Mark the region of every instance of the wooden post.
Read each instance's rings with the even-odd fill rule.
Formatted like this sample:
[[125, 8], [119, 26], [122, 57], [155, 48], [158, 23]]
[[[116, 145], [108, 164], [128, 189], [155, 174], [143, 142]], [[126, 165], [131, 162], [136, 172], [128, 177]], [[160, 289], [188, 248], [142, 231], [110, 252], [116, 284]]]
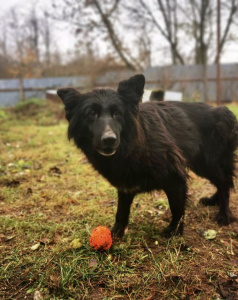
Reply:
[[207, 79], [207, 64], [204, 64], [203, 67], [203, 83], [204, 91], [203, 96], [204, 102], [208, 102], [208, 95], [207, 86], [208, 88]]
[[220, 66], [220, 26], [221, 22], [220, 7], [220, 0], [217, 0], [217, 60], [216, 65], [217, 75], [216, 79], [217, 95], [217, 105], [220, 105], [221, 103], [221, 80], [220, 75], [221, 71]]
[[19, 88], [20, 100], [22, 103], [25, 99], [24, 86], [24, 80], [21, 75], [19, 78]]

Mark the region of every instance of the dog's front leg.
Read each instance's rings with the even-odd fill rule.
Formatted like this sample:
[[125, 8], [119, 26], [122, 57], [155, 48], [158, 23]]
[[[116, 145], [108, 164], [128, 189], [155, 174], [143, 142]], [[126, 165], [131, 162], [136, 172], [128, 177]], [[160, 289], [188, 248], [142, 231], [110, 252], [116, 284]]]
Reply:
[[172, 179], [168, 180], [167, 185], [164, 189], [167, 195], [172, 215], [172, 219], [170, 225], [166, 228], [164, 229], [163, 234], [166, 237], [170, 237], [174, 235], [182, 235], [183, 233], [183, 220], [185, 211], [185, 207], [187, 196], [187, 186], [186, 181], [185, 179], [180, 177], [181, 176], [174, 176]]
[[126, 227], [127, 227], [129, 219], [130, 209], [135, 194], [120, 192], [122, 191], [118, 191], [118, 204], [116, 216], [116, 221], [114, 226], [112, 230], [112, 235], [114, 235], [116, 237], [120, 237], [120, 238], [124, 235]]

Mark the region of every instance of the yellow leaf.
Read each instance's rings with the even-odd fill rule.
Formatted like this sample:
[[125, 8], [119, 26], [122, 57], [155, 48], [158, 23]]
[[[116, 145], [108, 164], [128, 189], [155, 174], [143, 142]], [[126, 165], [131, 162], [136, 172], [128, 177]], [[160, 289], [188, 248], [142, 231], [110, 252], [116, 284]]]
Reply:
[[209, 229], [209, 230], [204, 231], [203, 233], [203, 237], [208, 240], [215, 239], [217, 234], [218, 233], [214, 230]]
[[36, 243], [38, 244], [33, 245], [30, 249], [34, 251], [38, 249], [40, 246], [40, 242]]
[[80, 239], [75, 239], [70, 243], [70, 247], [75, 249], [80, 248], [82, 247], [82, 243], [81, 243]]

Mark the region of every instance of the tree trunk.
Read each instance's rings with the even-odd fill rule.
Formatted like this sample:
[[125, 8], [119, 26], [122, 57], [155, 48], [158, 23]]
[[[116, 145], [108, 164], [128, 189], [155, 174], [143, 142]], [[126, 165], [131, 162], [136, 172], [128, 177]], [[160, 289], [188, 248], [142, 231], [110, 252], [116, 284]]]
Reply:
[[129, 69], [134, 70], [132, 71], [136, 70], [136, 67], [130, 63], [124, 54], [122, 50], [122, 48], [117, 38], [113, 28], [109, 19], [107, 15], [103, 13], [102, 9], [98, 1], [97, 0], [93, 0], [93, 2], [98, 11], [103, 23], [104, 23], [105, 27], [107, 28], [108, 34], [113, 46], [117, 52], [119, 56]]

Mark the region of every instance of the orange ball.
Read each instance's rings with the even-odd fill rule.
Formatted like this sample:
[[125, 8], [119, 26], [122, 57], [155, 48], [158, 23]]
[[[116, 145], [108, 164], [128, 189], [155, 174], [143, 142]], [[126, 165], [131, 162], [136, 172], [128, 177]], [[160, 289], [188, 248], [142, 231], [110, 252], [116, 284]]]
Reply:
[[95, 250], [104, 251], [108, 250], [112, 245], [112, 238], [110, 230], [104, 226], [99, 226], [92, 230], [90, 241], [90, 246], [94, 248]]

